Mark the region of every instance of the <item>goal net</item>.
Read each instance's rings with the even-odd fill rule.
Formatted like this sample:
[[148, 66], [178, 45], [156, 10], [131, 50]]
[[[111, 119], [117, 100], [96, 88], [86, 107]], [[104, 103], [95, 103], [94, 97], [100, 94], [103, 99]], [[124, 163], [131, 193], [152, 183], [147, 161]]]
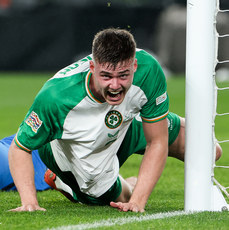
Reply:
[[[229, 98], [229, 52], [227, 59], [219, 59], [220, 50], [218, 48], [220, 43], [227, 44], [225, 45], [229, 46], [229, 30], [220, 29], [218, 23], [219, 19], [229, 21], [229, 9], [222, 10], [220, 7], [220, 2], [221, 1], [217, 0], [216, 5], [216, 12], [215, 35], [214, 35], [217, 42], [215, 52], [215, 69], [220, 69], [214, 74], [215, 80], [215, 101], [216, 109], [214, 114], [215, 126], [215, 132], [216, 134], [215, 143], [219, 143], [224, 150], [224, 146], [228, 148], [229, 144], [229, 135], [225, 135], [217, 136], [217, 121], [225, 125], [224, 128], [226, 131], [226, 127], [229, 122], [229, 107], [223, 108], [220, 103], [222, 98]], [[213, 179], [214, 182], [227, 198], [226, 199], [228, 202], [229, 198], [229, 165], [221, 165], [221, 162], [217, 163], [216, 161], [213, 166], [214, 170]], [[223, 160], [222, 163], [226, 163]]]
[[[218, 39], [228, 37], [228, 34], [219, 34], [217, 31], [217, 17], [218, 13], [228, 13], [228, 10], [220, 10], [219, 4], [219, 0], [187, 0], [187, 21], [186, 44], [186, 128], [186, 141], [185, 164], [185, 211], [217, 211], [228, 210], [229, 206], [227, 202], [228, 191], [228, 187], [220, 182], [222, 178], [214, 173], [216, 169], [225, 169], [229, 166], [220, 166], [215, 164], [216, 144], [217, 142], [222, 145], [229, 140], [217, 140], [217, 131], [216, 118], [221, 117], [229, 116], [229, 112], [218, 112], [217, 104], [220, 104], [218, 100], [219, 92], [228, 91], [229, 87], [219, 87], [216, 82], [216, 69], [218, 65], [226, 64], [229, 60], [218, 60]], [[223, 181], [229, 183], [229, 178], [228, 181]]]

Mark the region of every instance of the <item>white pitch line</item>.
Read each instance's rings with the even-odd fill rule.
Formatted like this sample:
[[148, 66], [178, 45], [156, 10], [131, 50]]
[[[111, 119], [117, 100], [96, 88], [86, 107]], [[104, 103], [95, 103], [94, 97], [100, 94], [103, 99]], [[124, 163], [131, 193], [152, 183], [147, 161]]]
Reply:
[[93, 229], [101, 227], [104, 227], [118, 225], [123, 225], [129, 223], [139, 222], [151, 220], [160, 219], [169, 218], [177, 216], [192, 214], [190, 212], [180, 211], [175, 211], [173, 212], [159, 213], [155, 214], [138, 216], [138, 217], [132, 217], [115, 218], [89, 223], [74, 225], [62, 226], [54, 228], [48, 228], [45, 230], [78, 230]]

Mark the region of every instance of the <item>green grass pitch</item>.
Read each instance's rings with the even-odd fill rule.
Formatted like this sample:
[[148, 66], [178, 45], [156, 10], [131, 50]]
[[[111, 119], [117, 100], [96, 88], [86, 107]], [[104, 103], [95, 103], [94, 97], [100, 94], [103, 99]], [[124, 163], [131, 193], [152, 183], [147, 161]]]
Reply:
[[[12, 213], [6, 211], [20, 205], [20, 200], [17, 192], [0, 192], [0, 230], [19, 229], [27, 230], [36, 229], [88, 229], [93, 227], [99, 229], [204, 229], [229, 229], [229, 223], [228, 212], [205, 212], [186, 215], [179, 215], [167, 218], [152, 218], [159, 213], [182, 211], [184, 208], [184, 163], [169, 157], [165, 169], [157, 185], [149, 199], [146, 208], [146, 212], [142, 214], [129, 212], [123, 213], [109, 207], [92, 206], [88, 206], [80, 204], [74, 204], [67, 200], [61, 193], [51, 190], [38, 193], [38, 199], [41, 206], [47, 209], [47, 212], [18, 213]], [[8, 73], [0, 73], [0, 139], [16, 132], [27, 111], [31, 105], [35, 96], [45, 81], [53, 75], [51, 74], [38, 74], [22, 73], [18, 74]], [[182, 116], [185, 116], [185, 81], [183, 77], [168, 78], [168, 91], [170, 99], [170, 110]], [[132, 156], [124, 165], [121, 169], [121, 173], [124, 177], [137, 176], [139, 167], [141, 160], [141, 156]], [[222, 119], [216, 119], [216, 137], [219, 139], [229, 139], [228, 126], [229, 128], [229, 121]], [[229, 112], [228, 101], [229, 92], [224, 92], [223, 95], [219, 95], [219, 108], [220, 112]], [[223, 144], [223, 156], [218, 163], [221, 165], [225, 164], [229, 165], [229, 144]], [[229, 170], [221, 171], [217, 172], [218, 178], [229, 185]], [[117, 220], [118, 223], [108, 226], [111, 221]], [[222, 85], [229, 83], [220, 83]]]

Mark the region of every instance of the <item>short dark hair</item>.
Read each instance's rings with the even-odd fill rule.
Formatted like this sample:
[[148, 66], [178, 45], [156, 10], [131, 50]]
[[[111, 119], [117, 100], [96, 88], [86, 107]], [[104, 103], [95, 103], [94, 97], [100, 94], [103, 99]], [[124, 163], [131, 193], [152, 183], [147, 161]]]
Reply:
[[97, 33], [94, 38], [92, 48], [92, 52], [94, 60], [99, 63], [102, 64], [108, 63], [115, 67], [119, 62], [125, 62], [125, 61], [135, 57], [136, 47], [136, 43], [134, 38], [132, 34], [128, 31], [123, 29], [115, 28], [108, 28]]

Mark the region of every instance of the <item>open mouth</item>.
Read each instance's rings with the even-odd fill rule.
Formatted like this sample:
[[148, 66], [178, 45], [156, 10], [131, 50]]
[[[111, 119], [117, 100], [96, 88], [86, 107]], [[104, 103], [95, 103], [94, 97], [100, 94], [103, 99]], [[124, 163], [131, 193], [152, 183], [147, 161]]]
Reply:
[[122, 92], [123, 91], [119, 91], [115, 92], [115, 91], [110, 92], [112, 91], [107, 91], [107, 95], [112, 99], [119, 100], [121, 96]]

